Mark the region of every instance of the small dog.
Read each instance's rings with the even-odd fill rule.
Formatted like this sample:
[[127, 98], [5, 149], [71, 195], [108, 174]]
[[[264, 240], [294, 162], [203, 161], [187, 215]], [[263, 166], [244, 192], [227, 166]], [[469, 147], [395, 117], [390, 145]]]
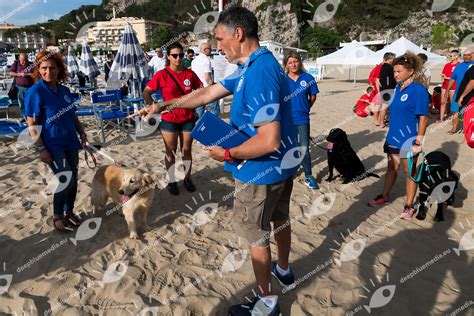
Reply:
[[335, 168], [343, 178], [343, 183], [346, 184], [355, 181], [361, 180], [369, 176], [380, 178], [381, 177], [373, 173], [367, 173], [363, 164], [351, 146], [345, 131], [339, 128], [336, 128], [331, 130], [326, 139], [329, 142], [327, 146], [328, 158], [329, 174], [326, 180], [330, 182], [334, 179], [333, 174], [333, 169]]
[[419, 220], [423, 220], [426, 218], [426, 214], [431, 205], [437, 204], [437, 211], [434, 220], [441, 221], [445, 220], [443, 214], [445, 205], [452, 205], [455, 199], [454, 192], [458, 185], [459, 178], [451, 169], [451, 165], [450, 158], [442, 152], [438, 151], [434, 151], [426, 155], [425, 159], [428, 165], [429, 172], [424, 168], [418, 172], [422, 172], [419, 184], [419, 202], [418, 213], [416, 217]]
[[137, 239], [138, 237], [135, 218], [137, 217], [144, 231], [150, 230], [147, 224], [147, 215], [154, 196], [153, 179], [150, 174], [144, 173], [137, 169], [125, 169], [116, 165], [107, 165], [99, 168], [96, 173], [92, 182], [91, 203], [95, 211], [104, 209], [110, 197], [116, 203], [121, 204], [124, 216], [127, 223], [131, 239]]

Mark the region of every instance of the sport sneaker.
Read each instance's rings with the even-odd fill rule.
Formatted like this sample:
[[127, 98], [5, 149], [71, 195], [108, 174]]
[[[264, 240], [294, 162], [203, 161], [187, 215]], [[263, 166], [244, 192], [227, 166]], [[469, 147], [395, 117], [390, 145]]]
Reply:
[[280, 309], [277, 300], [277, 296], [273, 295], [271, 296], [261, 297], [263, 298], [257, 297], [253, 298], [253, 300], [248, 303], [235, 305], [231, 306], [229, 310], [229, 316], [246, 316], [257, 315], [280, 316]]
[[290, 267], [290, 271], [287, 275], [282, 275], [278, 272], [277, 267], [277, 261], [273, 261], [272, 264], [272, 274], [285, 289], [287, 291], [293, 290], [296, 286], [295, 280], [293, 272]]
[[314, 190], [319, 190], [319, 185], [317, 183], [315, 178], [311, 175], [307, 176], [304, 182], [305, 185]]
[[183, 182], [185, 187], [188, 192], [194, 192], [196, 189], [193, 183], [189, 177], [188, 179], [184, 179], [184, 181]]
[[178, 186], [176, 182], [170, 182], [172, 183], [168, 183], [167, 188], [168, 191], [173, 195], [178, 195], [179, 193], [179, 191]]
[[412, 207], [405, 205], [404, 207], [404, 211], [400, 214], [400, 218], [403, 219], [411, 219], [413, 216], [415, 212], [415, 209]]
[[376, 197], [368, 202], [368, 205], [372, 207], [376, 206], [385, 205], [389, 203], [389, 197], [383, 197], [383, 195], [381, 194]]

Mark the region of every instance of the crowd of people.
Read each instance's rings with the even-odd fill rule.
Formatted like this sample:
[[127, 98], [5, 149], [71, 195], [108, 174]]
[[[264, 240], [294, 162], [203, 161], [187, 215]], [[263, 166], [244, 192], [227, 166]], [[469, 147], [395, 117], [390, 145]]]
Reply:
[[[149, 63], [153, 75], [143, 90], [143, 97], [147, 105], [132, 116], [148, 117], [161, 112], [160, 130], [165, 147], [165, 165], [168, 172], [174, 173], [176, 153], [179, 147], [183, 160], [189, 163], [183, 183], [186, 190], [193, 193], [196, 189], [192, 180], [192, 131], [198, 118], [207, 110], [218, 116], [218, 100], [233, 95], [229, 124], [248, 136], [248, 140], [232, 149], [215, 146], [204, 147], [210, 158], [224, 163], [224, 169], [230, 172], [235, 181], [233, 224], [235, 233], [248, 240], [255, 277], [260, 292], [252, 301], [232, 306], [229, 311], [230, 315], [248, 315], [258, 312], [263, 297], [273, 297], [270, 286], [272, 274], [287, 290], [295, 287], [295, 278], [289, 263], [291, 243], [291, 226], [289, 218], [290, 200], [295, 175], [301, 164], [305, 178], [304, 182], [312, 191], [320, 188], [312, 172], [310, 149], [310, 110], [316, 101], [319, 90], [315, 78], [305, 71], [300, 54], [288, 53], [281, 66], [269, 50], [259, 45], [257, 17], [246, 8], [232, 6], [221, 13], [215, 28], [217, 49], [224, 52], [229, 62], [239, 65], [236, 72], [218, 83], [214, 83], [211, 59], [211, 45], [207, 42], [200, 45], [200, 53], [196, 58], [192, 50], [185, 51], [181, 44], [174, 43], [166, 47], [166, 55], [160, 47]], [[382, 193], [367, 203], [372, 207], [390, 203], [389, 194], [396, 180], [398, 169], [402, 165], [406, 179], [406, 196], [401, 218], [409, 219], [413, 216], [416, 185], [410, 178], [408, 160], [410, 154], [415, 161], [422, 148], [428, 122], [431, 100], [428, 91], [430, 74], [424, 67], [426, 56], [409, 53], [399, 56], [389, 52], [384, 55], [383, 61], [371, 74], [371, 85], [360, 98], [355, 108], [356, 114], [367, 117], [373, 113], [375, 126], [389, 130], [382, 150], [387, 154], [388, 164]], [[67, 76], [62, 54], [43, 51], [36, 58], [34, 71], [20, 75], [25, 66], [21, 61], [12, 72], [16, 78], [29, 78], [18, 82], [26, 87], [24, 112], [40, 158], [57, 175], [69, 171], [72, 175], [66, 187], [53, 195], [53, 225], [59, 232], [79, 226], [82, 222], [73, 212], [77, 188], [78, 152], [87, 142], [87, 135], [75, 112], [70, 90], [63, 84]], [[451, 52], [451, 59], [443, 71], [442, 77], [445, 81], [439, 93], [440, 121], [446, 117], [444, 110], [450, 100], [451, 112], [460, 112], [473, 92], [472, 51], [466, 50], [463, 54], [464, 63], [457, 64], [457, 51]], [[270, 242], [272, 223], [277, 250], [277, 261], [271, 261]], [[180, 194], [177, 182], [170, 180], [166, 189], [173, 195]], [[267, 307], [271, 310], [267, 315], [279, 315], [279, 307], [276, 299]], [[163, 102], [157, 103], [153, 96], [157, 91], [161, 91]], [[295, 164], [292, 155], [295, 148], [301, 148]], [[246, 163], [238, 166], [233, 163], [238, 160]], [[271, 113], [266, 108], [276, 104]], [[41, 132], [32, 127], [42, 126]], [[106, 63], [109, 71], [112, 64]]]

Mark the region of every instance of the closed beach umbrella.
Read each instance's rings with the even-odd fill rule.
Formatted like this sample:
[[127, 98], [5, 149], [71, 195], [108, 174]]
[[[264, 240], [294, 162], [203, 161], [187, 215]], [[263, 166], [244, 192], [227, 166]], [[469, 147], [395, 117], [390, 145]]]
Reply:
[[68, 52], [66, 60], [66, 64], [68, 73], [68, 75], [71, 79], [78, 75], [79, 70], [78, 66], [72, 51], [72, 47], [70, 45], [68, 48]]
[[107, 85], [109, 86], [127, 83], [131, 76], [135, 81], [141, 81], [147, 77], [147, 62], [143, 51], [140, 45], [136, 35], [131, 25], [129, 24], [125, 27], [121, 44], [116, 55], [110, 71], [109, 78]]
[[84, 75], [89, 77], [91, 79], [97, 77], [100, 73], [99, 67], [95, 61], [89, 46], [84, 42], [82, 48], [81, 59], [79, 63], [79, 71], [83, 73]]

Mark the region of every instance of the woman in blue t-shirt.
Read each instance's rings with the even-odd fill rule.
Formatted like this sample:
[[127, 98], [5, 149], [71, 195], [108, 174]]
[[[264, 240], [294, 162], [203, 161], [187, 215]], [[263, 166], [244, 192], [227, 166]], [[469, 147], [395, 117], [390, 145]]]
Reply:
[[[59, 231], [64, 232], [73, 227], [78, 227], [82, 222], [73, 212], [77, 190], [78, 172], [78, 150], [87, 143], [87, 136], [75, 113], [76, 109], [69, 89], [60, 83], [66, 81], [66, 68], [61, 54], [43, 51], [36, 56], [35, 67], [32, 77], [36, 82], [27, 92], [25, 98], [25, 112], [31, 136], [35, 140], [36, 150], [44, 163], [48, 164], [57, 178], [58, 183], [55, 189], [53, 200], [53, 227]], [[81, 143], [76, 135], [80, 135]]]
[[[406, 193], [404, 210], [399, 217], [403, 219], [410, 219], [416, 211], [413, 206], [417, 188], [417, 184], [408, 177], [408, 154], [415, 156], [413, 165], [416, 166], [416, 155], [422, 151], [422, 145], [427, 126], [430, 100], [429, 94], [423, 84], [423, 64], [419, 57], [409, 52], [395, 59], [393, 63], [394, 69], [394, 75], [397, 85], [393, 96], [389, 106], [390, 113], [389, 118], [389, 129], [384, 146], [384, 151], [387, 155], [388, 161], [388, 166], [385, 178], [383, 193], [368, 202], [370, 206], [383, 205], [389, 203], [389, 194], [396, 180], [399, 167], [401, 162], [406, 176]], [[412, 173], [416, 173], [416, 167], [414, 167]]]
[[307, 148], [302, 163], [306, 179], [304, 183], [311, 189], [319, 189], [316, 179], [312, 176], [311, 163], [311, 159], [309, 149], [310, 130], [309, 119], [309, 115], [310, 109], [316, 100], [316, 96], [319, 92], [315, 79], [312, 75], [304, 71], [300, 55], [294, 52], [290, 52], [284, 59], [283, 65], [285, 69], [290, 87], [291, 93], [287, 98], [291, 99], [292, 111], [293, 120], [296, 128], [298, 145]]

